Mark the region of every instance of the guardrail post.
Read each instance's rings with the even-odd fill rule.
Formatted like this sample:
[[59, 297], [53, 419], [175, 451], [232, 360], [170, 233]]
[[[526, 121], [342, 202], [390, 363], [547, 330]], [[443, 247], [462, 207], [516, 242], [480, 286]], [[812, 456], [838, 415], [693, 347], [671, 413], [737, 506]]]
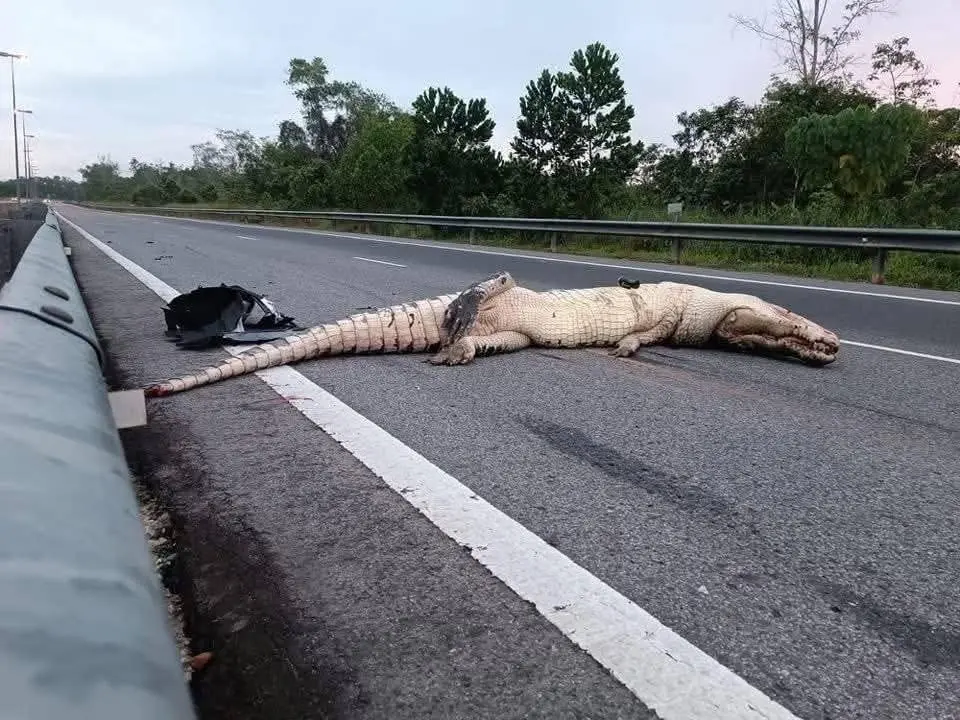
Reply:
[[469, 244], [473, 245], [474, 243], [475, 245], [475, 228], [471, 227], [470, 229], [469, 227]]
[[884, 249], [877, 249], [872, 260], [872, 271], [871, 282], [875, 284], [885, 284], [885, 279], [884, 275], [885, 269], [885, 265], [887, 257], [887, 251]]
[[683, 239], [675, 236], [672, 240], [671, 256], [673, 263], [680, 264], [681, 260], [681, 254], [683, 246]]
[[550, 236], [550, 252], [557, 252], [558, 244], [558, 232], [553, 232]]

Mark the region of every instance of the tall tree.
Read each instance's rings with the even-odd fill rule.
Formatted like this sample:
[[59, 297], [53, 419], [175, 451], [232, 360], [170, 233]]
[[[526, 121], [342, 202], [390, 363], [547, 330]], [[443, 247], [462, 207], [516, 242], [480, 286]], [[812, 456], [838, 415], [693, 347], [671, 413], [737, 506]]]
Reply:
[[424, 211], [430, 213], [460, 214], [468, 207], [481, 207], [485, 201], [490, 202], [499, 189], [501, 159], [489, 146], [495, 125], [483, 98], [464, 101], [449, 88], [429, 87], [414, 100], [413, 131], [407, 155], [410, 166], [410, 186]]
[[588, 216], [601, 214], [611, 193], [622, 187], [637, 171], [644, 144], [631, 142], [630, 133], [634, 110], [627, 102], [625, 87], [617, 66], [620, 57], [598, 42], [574, 52], [570, 62], [571, 70], [553, 74], [547, 69], [528, 85], [520, 103], [521, 113], [512, 145], [515, 155], [514, 201], [521, 207], [549, 212], [573, 212]]
[[564, 182], [570, 174], [569, 158], [577, 155], [578, 140], [569, 99], [559, 86], [557, 76], [545, 69], [538, 78], [529, 82], [524, 96], [520, 97], [520, 116], [516, 123], [517, 133], [510, 144], [514, 154], [510, 166], [509, 192], [523, 215], [548, 216], [562, 213], [565, 205]]
[[635, 114], [633, 106], [627, 103], [625, 86], [617, 66], [620, 57], [598, 41], [574, 53], [570, 62], [572, 71], [558, 73], [557, 82], [564, 95], [562, 110], [575, 139], [565, 143], [564, 163], [575, 169], [582, 179], [583, 192], [578, 193], [577, 209], [584, 215], [599, 215], [609, 194], [624, 184], [637, 171], [643, 142], [633, 143], [630, 138], [631, 122]]
[[332, 80], [327, 65], [321, 57], [315, 57], [310, 61], [300, 58], [290, 59], [286, 84], [293, 88], [294, 95], [301, 103], [307, 133], [316, 152], [324, 158], [331, 159], [337, 157], [356, 130], [356, 123], [366, 111], [395, 111], [396, 107], [385, 95], [368, 90], [355, 81]]
[[195, 167], [214, 170], [225, 173], [232, 173], [239, 172], [245, 163], [256, 157], [260, 151], [261, 141], [254, 137], [248, 130], [233, 130], [217, 129], [216, 134], [217, 142], [209, 141], [192, 145]]
[[284, 120], [279, 124], [278, 140], [278, 144], [286, 150], [302, 151], [309, 148], [306, 131], [295, 122], [288, 120]]
[[784, 144], [785, 133], [801, 118], [813, 114], [833, 115], [845, 109], [862, 105], [871, 108], [876, 105], [876, 99], [859, 88], [847, 86], [838, 80], [825, 81], [813, 86], [801, 83], [775, 80], [767, 89], [755, 113], [753, 130], [741, 145], [743, 160], [741, 179], [744, 188], [738, 193], [741, 198], [753, 198], [758, 203], [794, 203], [799, 200], [803, 186], [795, 168], [786, 158]]
[[352, 137], [334, 171], [331, 185], [335, 193], [336, 201], [343, 207], [359, 211], [381, 212], [410, 210], [409, 191], [409, 168], [407, 162], [407, 150], [414, 132], [414, 119], [408, 114], [375, 113], [365, 117], [356, 135]]
[[786, 133], [785, 144], [787, 157], [801, 175], [805, 185], [815, 188], [830, 186], [835, 193], [853, 198], [860, 202], [884, 191], [890, 182], [906, 165], [913, 139], [921, 126], [922, 116], [916, 108], [906, 105], [884, 105], [874, 109], [863, 106], [845, 109], [835, 115], [812, 115], [801, 119]]
[[748, 105], [739, 98], [733, 97], [721, 104], [691, 112], [682, 112], [676, 117], [682, 129], [672, 136], [677, 148], [669, 162], [662, 161], [659, 182], [669, 185], [669, 199], [681, 199], [692, 204], [711, 205], [726, 201], [743, 201], [742, 192], [743, 145], [756, 131], [756, 108]]
[[577, 135], [574, 128], [573, 111], [568, 97], [560, 87], [557, 76], [545, 68], [538, 78], [529, 82], [524, 96], [520, 97], [520, 116], [517, 122], [517, 133], [511, 142], [511, 147], [517, 157], [528, 163], [539, 172], [555, 173], [565, 159], [572, 155], [577, 143]]
[[940, 84], [939, 80], [930, 77], [928, 69], [909, 46], [909, 37], [896, 37], [889, 43], [878, 43], [872, 56], [872, 71], [867, 79], [876, 84], [881, 94], [894, 104], [907, 103], [917, 105], [929, 105], [933, 103], [932, 92]]
[[94, 201], [114, 201], [126, 199], [126, 181], [119, 173], [119, 164], [106, 156], [99, 156], [97, 162], [85, 166], [79, 169], [82, 180], [84, 199]]
[[785, 69], [802, 85], [813, 86], [829, 80], [843, 80], [849, 78], [849, 66], [857, 58], [848, 51], [860, 38], [861, 32], [855, 27], [871, 15], [886, 12], [890, 0], [848, 0], [843, 6], [838, 23], [831, 28], [827, 27], [829, 10], [837, 5], [829, 0], [773, 0], [776, 20], [772, 27], [757, 19], [738, 15], [732, 16], [736, 23], [750, 30], [763, 39], [773, 43]]

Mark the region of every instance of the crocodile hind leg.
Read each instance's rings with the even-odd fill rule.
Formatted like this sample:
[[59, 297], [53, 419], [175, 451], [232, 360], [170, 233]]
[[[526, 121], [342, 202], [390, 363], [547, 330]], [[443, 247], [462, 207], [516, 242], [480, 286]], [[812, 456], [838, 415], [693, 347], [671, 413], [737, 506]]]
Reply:
[[441, 327], [441, 340], [444, 347], [461, 340], [476, 322], [480, 308], [484, 303], [516, 285], [510, 273], [505, 271], [500, 271], [470, 286], [459, 294], [448, 306], [445, 312]]
[[610, 355], [618, 357], [628, 357], [636, 352], [640, 347], [653, 345], [664, 342], [671, 336], [679, 323], [681, 316], [677, 313], [668, 313], [649, 330], [630, 333], [621, 338], [616, 347], [609, 351]]
[[483, 336], [470, 336], [464, 337], [429, 358], [428, 362], [435, 365], [447, 365], [466, 364], [470, 362], [477, 356], [483, 357], [496, 354], [512, 352], [531, 346], [531, 341], [529, 337], [521, 333], [513, 331], [502, 331]]

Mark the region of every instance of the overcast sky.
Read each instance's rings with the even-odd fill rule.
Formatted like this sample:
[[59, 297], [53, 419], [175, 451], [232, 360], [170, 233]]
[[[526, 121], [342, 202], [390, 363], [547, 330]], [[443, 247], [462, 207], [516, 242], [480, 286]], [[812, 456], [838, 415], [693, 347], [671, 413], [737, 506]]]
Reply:
[[[448, 85], [461, 97], [485, 96], [496, 123], [494, 145], [505, 152], [514, 133], [519, 99], [527, 82], [545, 68], [565, 68], [573, 51], [599, 39], [619, 55], [621, 72], [635, 110], [634, 137], [669, 143], [677, 114], [737, 96], [756, 101], [777, 63], [771, 48], [729, 19], [731, 14], [761, 15], [773, 6], [773, 0], [484, 0], [408, 0], [402, 4], [375, 0], [325, 2], [298, 0], [212, 2], [177, 0], [139, 4], [130, 0], [34, 0], [6, 8], [0, 28], [0, 50], [26, 53], [29, 59], [17, 63], [17, 96], [20, 107], [33, 110], [26, 130], [37, 135], [34, 151], [39, 174], [79, 177], [78, 168], [106, 154], [126, 168], [129, 160], [191, 162], [190, 144], [212, 138], [217, 128], [248, 129], [258, 135], [275, 135], [280, 120], [299, 117], [298, 105], [283, 82], [289, 58], [323, 56], [335, 79], [353, 80], [383, 92], [405, 107], [428, 85]], [[895, 16], [871, 18], [864, 27], [863, 49], [867, 56], [875, 43], [903, 34], [943, 84], [937, 97], [941, 104], [960, 102], [960, 56], [955, 35], [960, 19], [960, 0], [899, 0]], [[8, 60], [0, 58], [0, 179], [14, 175]]]

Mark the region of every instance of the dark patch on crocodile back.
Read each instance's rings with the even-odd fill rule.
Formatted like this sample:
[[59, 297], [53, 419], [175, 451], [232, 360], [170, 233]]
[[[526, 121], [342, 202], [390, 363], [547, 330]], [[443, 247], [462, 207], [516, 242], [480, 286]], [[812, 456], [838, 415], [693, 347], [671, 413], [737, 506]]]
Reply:
[[488, 297], [495, 294], [493, 284], [506, 285], [511, 275], [505, 271], [497, 271], [483, 280], [472, 285], [462, 292], [450, 302], [445, 311], [443, 320], [440, 326], [441, 338], [445, 345], [454, 343], [465, 335], [476, 323], [481, 303]]
[[485, 295], [479, 287], [471, 287], [452, 300], [445, 311], [443, 320], [441, 324], [441, 334], [445, 342], [452, 343], [461, 338], [473, 325], [477, 319], [480, 305]]
[[637, 293], [629, 293], [629, 296], [635, 312], [636, 312], [638, 320], [642, 317], [644, 303], [642, 297]]

